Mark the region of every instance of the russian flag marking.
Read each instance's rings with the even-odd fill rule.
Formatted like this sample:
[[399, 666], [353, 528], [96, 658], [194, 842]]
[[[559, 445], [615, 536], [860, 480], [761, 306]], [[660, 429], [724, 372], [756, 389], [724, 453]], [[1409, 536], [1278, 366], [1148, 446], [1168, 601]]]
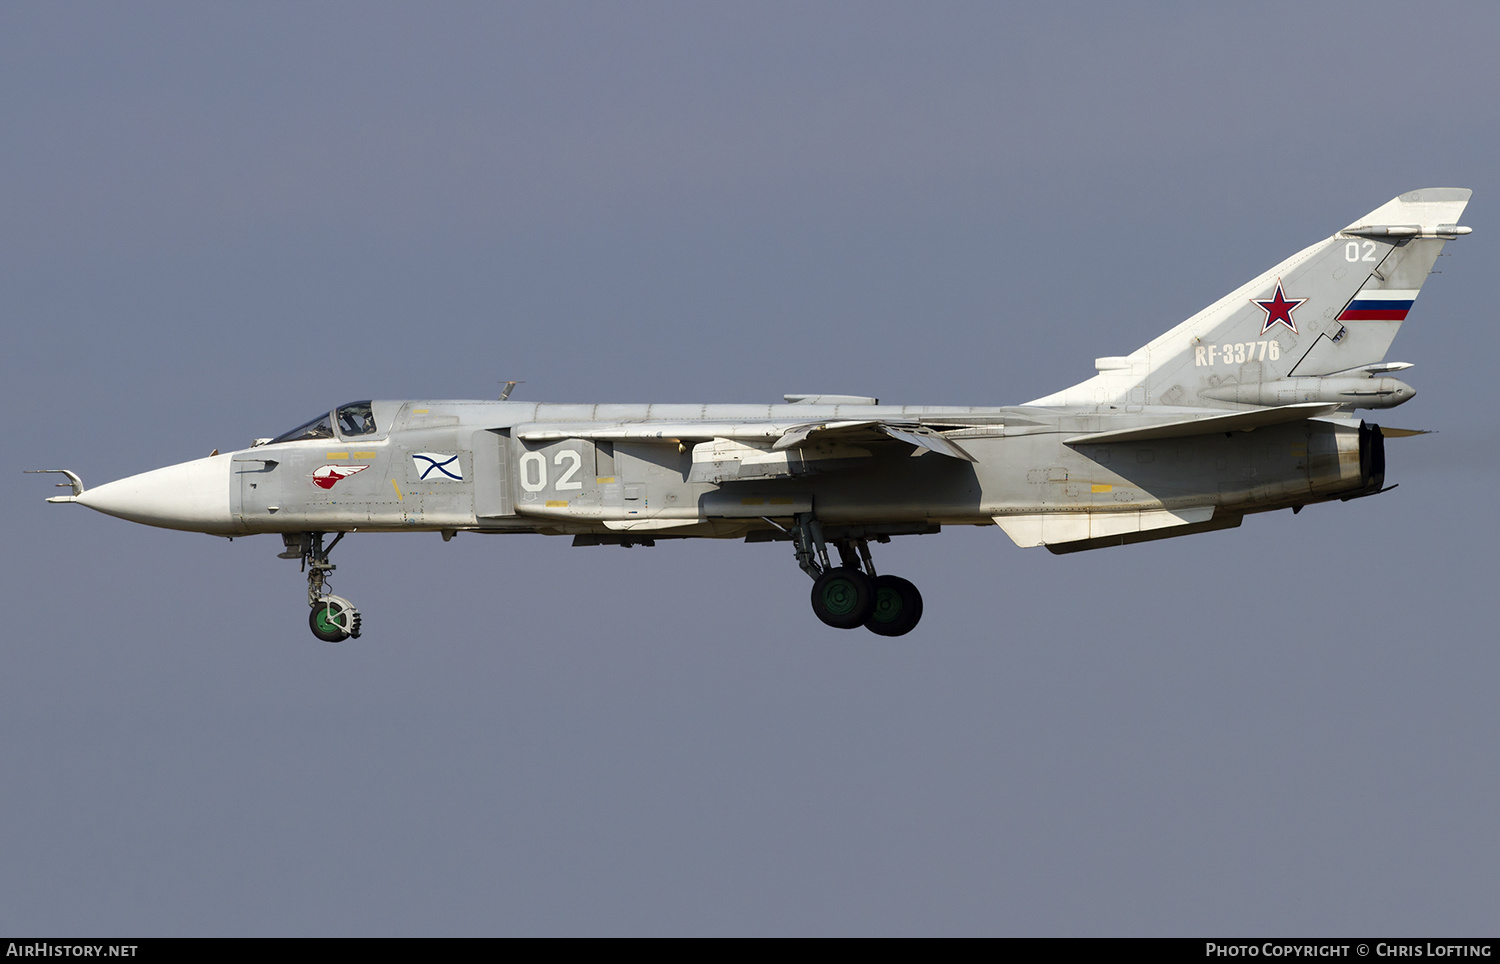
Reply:
[[1404, 321], [1418, 293], [1417, 289], [1396, 289], [1380, 290], [1361, 290], [1338, 317], [1339, 321], [1386, 320]]

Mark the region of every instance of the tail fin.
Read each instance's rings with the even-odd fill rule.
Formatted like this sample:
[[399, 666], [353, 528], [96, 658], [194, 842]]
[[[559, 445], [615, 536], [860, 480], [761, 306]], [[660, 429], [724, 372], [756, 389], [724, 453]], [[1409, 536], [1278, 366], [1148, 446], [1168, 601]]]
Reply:
[[1406, 400], [1413, 393], [1404, 384], [1381, 375], [1406, 366], [1380, 364], [1446, 241], [1471, 230], [1456, 224], [1473, 192], [1457, 188], [1432, 188], [1402, 194], [1330, 237], [1299, 252], [1127, 356], [1096, 359], [1099, 375], [1028, 405], [1131, 409], [1152, 405], [1223, 408], [1336, 400], [1352, 407], [1386, 407]]

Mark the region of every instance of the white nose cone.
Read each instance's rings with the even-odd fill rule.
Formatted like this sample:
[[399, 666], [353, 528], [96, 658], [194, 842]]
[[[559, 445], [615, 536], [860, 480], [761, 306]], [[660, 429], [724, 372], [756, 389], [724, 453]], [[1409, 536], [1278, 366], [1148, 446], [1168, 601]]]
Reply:
[[214, 456], [154, 470], [85, 490], [73, 500], [101, 512], [139, 523], [167, 528], [218, 534], [238, 534], [230, 503], [231, 455]]

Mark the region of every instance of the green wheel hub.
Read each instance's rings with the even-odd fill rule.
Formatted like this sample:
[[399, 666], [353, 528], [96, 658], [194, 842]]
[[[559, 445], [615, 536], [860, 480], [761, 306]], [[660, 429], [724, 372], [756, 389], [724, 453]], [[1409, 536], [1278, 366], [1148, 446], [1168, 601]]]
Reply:
[[913, 584], [902, 578], [889, 575], [881, 575], [874, 580], [874, 600], [871, 614], [865, 625], [871, 632], [881, 636], [900, 636], [910, 632], [921, 619], [923, 607], [921, 595]]
[[904, 601], [900, 592], [888, 586], [877, 586], [875, 605], [871, 617], [871, 621], [881, 623], [892, 623], [900, 617], [905, 605]]
[[337, 613], [330, 613], [330, 606], [319, 606], [315, 615], [316, 622], [319, 630], [330, 633], [342, 631], [341, 627], [329, 618], [332, 615], [337, 615]]
[[825, 609], [832, 614], [843, 616], [852, 613], [858, 605], [859, 599], [858, 588], [850, 578], [832, 580], [823, 587], [822, 597]]
[[345, 630], [342, 624], [346, 621], [344, 608], [337, 603], [321, 602], [311, 610], [309, 621], [310, 627], [316, 637], [326, 642], [340, 642], [350, 637], [350, 633]]
[[857, 569], [840, 567], [826, 571], [819, 576], [812, 589], [811, 600], [813, 608], [819, 619], [829, 626], [846, 629], [861, 625], [868, 619], [874, 600], [874, 587], [869, 577]]

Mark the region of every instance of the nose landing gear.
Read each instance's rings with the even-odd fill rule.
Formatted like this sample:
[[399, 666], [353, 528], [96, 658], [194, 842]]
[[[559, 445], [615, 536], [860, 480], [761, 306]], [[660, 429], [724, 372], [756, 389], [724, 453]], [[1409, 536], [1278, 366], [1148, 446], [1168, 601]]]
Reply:
[[346, 533], [340, 532], [326, 548], [322, 545], [324, 533], [320, 532], [284, 534], [285, 551], [279, 555], [283, 558], [300, 558], [307, 573], [309, 604], [311, 608], [309, 624], [314, 635], [324, 641], [334, 643], [361, 636], [362, 616], [349, 600], [327, 592], [328, 574], [337, 568], [328, 561], [328, 555]]
[[310, 613], [309, 622], [313, 634], [326, 642], [337, 643], [351, 637], [356, 638], [360, 635], [361, 617], [357, 610], [346, 599], [332, 594], [319, 596]]
[[923, 607], [922, 596], [909, 580], [889, 575], [876, 575], [866, 538], [834, 539], [841, 565], [831, 566], [821, 524], [810, 515], [798, 515], [790, 532], [798, 564], [814, 581], [810, 600], [815, 614], [826, 625], [847, 630], [862, 625], [880, 636], [899, 636], [910, 632], [920, 620]]

